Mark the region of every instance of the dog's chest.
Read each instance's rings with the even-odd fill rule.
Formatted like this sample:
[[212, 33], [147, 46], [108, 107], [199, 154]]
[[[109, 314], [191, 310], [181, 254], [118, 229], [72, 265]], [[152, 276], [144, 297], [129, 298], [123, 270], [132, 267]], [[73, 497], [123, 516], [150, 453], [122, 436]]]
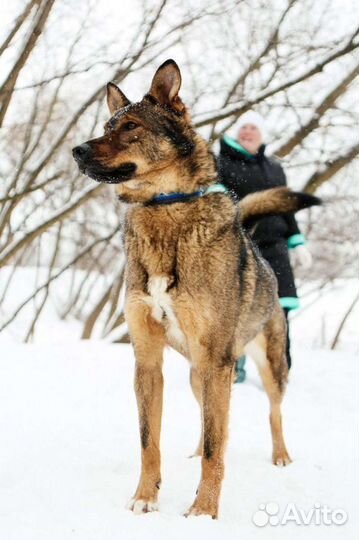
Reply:
[[175, 309], [173, 299], [168, 291], [168, 289], [170, 282], [170, 277], [161, 275], [163, 276], [153, 276], [149, 279], [147, 287], [148, 296], [146, 301], [151, 308], [151, 314], [154, 319], [165, 327], [167, 337], [170, 342], [175, 342], [175, 344], [183, 349], [186, 345], [186, 340], [175, 312]]

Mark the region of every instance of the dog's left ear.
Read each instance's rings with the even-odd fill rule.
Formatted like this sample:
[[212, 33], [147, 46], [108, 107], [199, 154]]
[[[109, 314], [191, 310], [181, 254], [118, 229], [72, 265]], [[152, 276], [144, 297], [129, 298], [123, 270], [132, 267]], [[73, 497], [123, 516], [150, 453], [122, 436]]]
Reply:
[[153, 97], [162, 105], [168, 106], [176, 112], [181, 114], [185, 112], [185, 106], [178, 95], [181, 85], [181, 74], [179, 68], [174, 60], [169, 59], [160, 66], [154, 75], [149, 93]]
[[115, 114], [118, 110], [132, 103], [128, 99], [118, 87], [113, 83], [111, 82], [107, 84], [107, 102], [109, 109], [111, 115]]

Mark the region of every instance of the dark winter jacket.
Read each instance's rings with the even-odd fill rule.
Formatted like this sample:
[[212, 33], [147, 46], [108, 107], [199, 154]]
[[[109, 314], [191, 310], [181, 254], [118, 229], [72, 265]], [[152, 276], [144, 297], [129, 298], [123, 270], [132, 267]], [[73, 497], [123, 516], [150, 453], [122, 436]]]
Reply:
[[[278, 161], [265, 155], [265, 148], [263, 144], [256, 155], [251, 155], [234, 140], [225, 136], [221, 143], [218, 165], [221, 181], [239, 200], [249, 193], [286, 185], [286, 178], [282, 167]], [[304, 238], [299, 229], [295, 218], [293, 214], [266, 216], [258, 219], [248, 225], [248, 229], [252, 231], [251, 236], [258, 246], [262, 254], [268, 261], [272, 267], [277, 277], [282, 307], [292, 308], [297, 307], [297, 297], [294, 280], [289, 258], [288, 247], [295, 247], [304, 243]]]

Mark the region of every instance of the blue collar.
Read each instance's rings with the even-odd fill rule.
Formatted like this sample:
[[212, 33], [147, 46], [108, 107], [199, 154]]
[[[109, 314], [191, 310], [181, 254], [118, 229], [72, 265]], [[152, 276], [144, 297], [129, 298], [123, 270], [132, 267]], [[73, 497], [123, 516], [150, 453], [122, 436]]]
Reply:
[[147, 204], [151, 205], [154, 204], [169, 204], [173, 203], [184, 202], [198, 198], [211, 193], [228, 193], [228, 189], [224, 185], [219, 183], [215, 183], [206, 188], [201, 189], [195, 192], [189, 193], [182, 193], [178, 192], [170, 193], [162, 193], [152, 198]]

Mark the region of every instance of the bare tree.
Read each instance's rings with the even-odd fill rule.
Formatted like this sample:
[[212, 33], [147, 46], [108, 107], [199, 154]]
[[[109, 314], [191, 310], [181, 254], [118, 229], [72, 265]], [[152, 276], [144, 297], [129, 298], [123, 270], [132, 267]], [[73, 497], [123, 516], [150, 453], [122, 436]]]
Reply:
[[[350, 274], [347, 254], [354, 243], [348, 209], [351, 204], [357, 212], [357, 197], [349, 187], [338, 192], [337, 183], [345, 177], [356, 178], [358, 145], [351, 135], [359, 117], [356, 103], [359, 38], [358, 21], [332, 0], [324, 4], [308, 0], [219, 0], [209, 3], [204, 1], [155, 0], [134, 5], [135, 17], [123, 16], [111, 34], [108, 24], [99, 39], [99, 20], [93, 17], [97, 10], [107, 9], [105, 0], [83, 2], [80, 16], [75, 0], [30, 0], [19, 4], [19, 12], [4, 34], [0, 47], [0, 65], [5, 76], [0, 85], [0, 124], [2, 131], [0, 146], [4, 158], [0, 164], [0, 267], [7, 277], [0, 285], [3, 319], [0, 330], [15, 322], [21, 311], [33, 304], [33, 319], [23, 333], [25, 340], [31, 340], [46, 304], [53, 301], [52, 284], [68, 275], [69, 281], [58, 311], [62, 317], [75, 316], [83, 322], [83, 339], [96, 335], [122, 341], [127, 339], [122, 300], [124, 261], [119, 236], [122, 225], [121, 208], [109, 189], [80, 176], [72, 160], [70, 149], [75, 144], [93, 136], [107, 116], [103, 103], [105, 83], [110, 80], [130, 88], [142, 85], [159, 62], [170, 56], [177, 58], [184, 72], [184, 98], [191, 106], [195, 125], [214, 145], [224, 132], [230, 131], [241, 114], [254, 107], [267, 116], [270, 127], [270, 149], [284, 161], [292, 185], [312, 193], [329, 189], [329, 195], [337, 201], [320, 214], [313, 212], [305, 225], [314, 246], [326, 241], [328, 257], [335, 260], [339, 249], [343, 263], [329, 265], [324, 256], [318, 258], [314, 271], [323, 281]], [[7, 306], [16, 285], [16, 271], [25, 264], [40, 268], [36, 285], [12, 309]], [[320, 232], [326, 229], [332, 241], [321, 239]], [[333, 214], [342, 225], [332, 231]], [[64, 27], [64, 18], [71, 21], [71, 31]], [[333, 27], [333, 17], [342, 22]], [[61, 43], [61, 54], [56, 47], [58, 39]], [[343, 234], [348, 238], [343, 249]]]

